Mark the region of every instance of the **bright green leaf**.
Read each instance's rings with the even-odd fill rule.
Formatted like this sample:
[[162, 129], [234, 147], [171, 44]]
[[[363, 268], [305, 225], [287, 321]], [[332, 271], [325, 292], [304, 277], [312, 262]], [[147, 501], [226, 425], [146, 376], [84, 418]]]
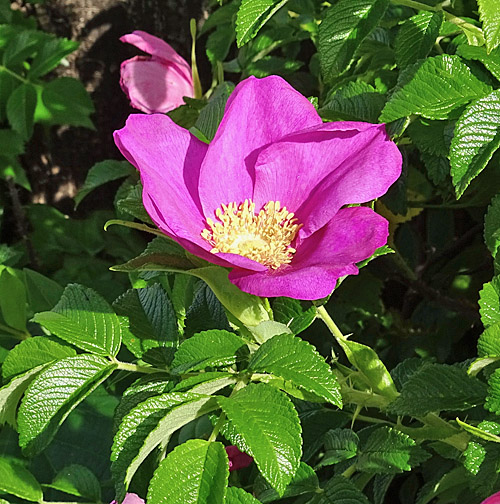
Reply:
[[229, 398], [223, 397], [218, 398], [222, 409], [244, 442], [248, 452], [254, 459], [261, 473], [279, 495], [283, 495], [286, 488], [298, 468], [302, 451], [301, 446], [301, 429], [297, 413], [291, 402], [286, 395], [274, 388], [265, 384], [250, 384]]
[[473, 102], [467, 107], [456, 123], [454, 134], [451, 144], [450, 152], [451, 174], [456, 193], [458, 199], [463, 193], [472, 179], [478, 175], [486, 166], [493, 155], [500, 145], [500, 90], [496, 90], [488, 95]]
[[500, 357], [500, 323], [498, 322], [492, 325], [491, 325], [483, 332], [479, 338], [478, 343], [478, 357], [484, 357], [491, 356]]
[[486, 45], [488, 52], [490, 52], [500, 45], [500, 5], [498, 2], [489, 0], [478, 0], [479, 13], [481, 22], [482, 22]]
[[16, 276], [14, 271], [9, 268], [5, 268], [0, 274], [0, 308], [3, 318], [8, 325], [20, 331], [26, 331], [26, 303], [27, 299], [25, 287], [21, 279]]
[[262, 344], [252, 356], [249, 363], [249, 370], [256, 372], [266, 372], [290, 381], [296, 386], [314, 394], [339, 407], [343, 406], [340, 391], [340, 387], [337, 380], [330, 367], [311, 344], [299, 338], [289, 334], [281, 334], [273, 337]]
[[0, 492], [14, 495], [22, 499], [33, 502], [42, 502], [43, 496], [41, 486], [31, 472], [30, 472], [19, 462], [5, 458], [0, 458]]
[[500, 276], [496, 276], [489, 282], [483, 285], [483, 288], [480, 292], [479, 304], [480, 308], [481, 321], [486, 328], [500, 321]]
[[227, 455], [223, 445], [217, 442], [211, 442], [197, 439], [193, 439], [175, 448], [160, 465], [156, 471], [150, 483], [147, 498], [148, 504], [224, 504], [229, 472]]
[[93, 290], [77, 284], [69, 284], [64, 291], [63, 295], [57, 305], [49, 312], [42, 312], [35, 315], [34, 320], [62, 339], [86, 351], [104, 356], [116, 356], [120, 347], [122, 336], [122, 329], [120, 320], [111, 307], [104, 299]]
[[252, 494], [250, 494], [241, 488], [235, 487], [228, 487], [227, 490], [225, 504], [261, 504]]
[[474, 60], [478, 60], [500, 81], [500, 48], [497, 48], [489, 53], [489, 55], [485, 47], [472, 46], [467, 44], [463, 44], [458, 46], [456, 53], [465, 59]]

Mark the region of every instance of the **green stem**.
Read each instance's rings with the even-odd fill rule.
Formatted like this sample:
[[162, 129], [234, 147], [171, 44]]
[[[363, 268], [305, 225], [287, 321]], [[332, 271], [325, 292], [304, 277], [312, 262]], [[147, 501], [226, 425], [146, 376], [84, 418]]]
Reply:
[[29, 339], [31, 336], [30, 332], [18, 330], [0, 323], [0, 331], [3, 331], [21, 340]]
[[0, 65], [0, 71], [2, 71], [8, 74], [22, 82], [26, 84], [30, 83], [30, 81], [29, 80], [22, 77], [8, 68], [3, 65]]
[[340, 330], [331, 317], [328, 313], [324, 306], [316, 307], [317, 316], [322, 320], [330, 331], [337, 341], [344, 341], [347, 339]]
[[353, 464], [346, 470], [342, 473], [342, 476], [348, 479], [356, 472], [356, 464]]
[[191, 63], [194, 93], [196, 99], [201, 99], [203, 94], [197, 66], [196, 57], [196, 20], [191, 18], [190, 23], [190, 29], [192, 40]]
[[117, 364], [117, 369], [122, 370], [141, 373], [146, 374], [151, 374], [159, 372], [164, 373], [168, 373], [169, 371], [165, 369], [156, 368], [154, 367], [144, 366], [128, 363], [123, 362], [113, 359], [113, 363]]

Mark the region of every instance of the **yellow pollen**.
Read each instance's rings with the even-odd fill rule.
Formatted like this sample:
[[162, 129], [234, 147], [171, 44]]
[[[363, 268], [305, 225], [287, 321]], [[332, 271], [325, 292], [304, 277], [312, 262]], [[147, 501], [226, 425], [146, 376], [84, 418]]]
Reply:
[[290, 212], [277, 201], [269, 201], [256, 215], [255, 204], [250, 200], [246, 200], [238, 205], [234, 202], [227, 205], [223, 204], [215, 211], [218, 221], [207, 218], [207, 227], [202, 231], [201, 236], [212, 245], [211, 253], [231, 253], [240, 255], [258, 262], [272, 269], [276, 269], [282, 265], [290, 263], [296, 250], [290, 246], [302, 225], [297, 223], [294, 213]]

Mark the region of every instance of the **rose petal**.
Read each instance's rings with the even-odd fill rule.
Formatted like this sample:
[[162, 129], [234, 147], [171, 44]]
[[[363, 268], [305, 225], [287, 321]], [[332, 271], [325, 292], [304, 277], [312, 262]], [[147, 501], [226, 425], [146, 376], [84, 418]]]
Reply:
[[[136, 494], [134, 493], [127, 493], [124, 500], [123, 500], [122, 504], [145, 504], [145, 501]], [[114, 500], [109, 504], [117, 504], [115, 500]]]
[[332, 292], [338, 279], [345, 275], [359, 273], [355, 263], [370, 257], [376, 249], [386, 243], [388, 234], [388, 221], [367, 207], [352, 207], [339, 210], [336, 216], [325, 226], [306, 239], [297, 247], [297, 251], [290, 265], [285, 265], [274, 271], [256, 272], [240, 269], [234, 269], [229, 274], [229, 280], [245, 292], [264, 297], [286, 296], [297, 299], [312, 300], [325, 297]]
[[128, 97], [133, 107], [147, 113], [165, 113], [184, 104], [183, 96], [194, 97], [192, 81], [186, 79], [183, 73], [179, 71], [179, 65], [165, 62], [161, 60], [141, 57], [136, 57], [123, 62], [121, 66], [121, 72], [120, 85]]
[[238, 85], [227, 102], [225, 113], [214, 139], [210, 145], [200, 172], [200, 198], [206, 216], [211, 217], [220, 205], [232, 202], [240, 203], [252, 197], [254, 181], [254, 164], [257, 154], [255, 150], [277, 140], [290, 133], [320, 124], [321, 120], [311, 103], [280, 77], [272, 76], [263, 79], [249, 78]]
[[119, 41], [133, 45], [142, 51], [153, 56], [156, 56], [168, 62], [175, 63], [180, 67], [179, 71], [183, 72], [185, 79], [192, 79], [190, 66], [185, 59], [176, 52], [167, 42], [144, 31], [137, 30], [129, 34], [123, 35]]
[[497, 492], [489, 497], [480, 504], [500, 504], [500, 492]]
[[256, 208], [260, 208], [270, 200], [280, 201], [289, 211], [293, 211], [303, 226], [299, 235], [304, 238], [310, 235], [327, 223], [343, 205], [369, 201], [385, 193], [401, 173], [401, 155], [397, 147], [387, 136], [384, 125], [375, 125], [367, 123], [339, 123], [325, 124], [290, 136], [265, 148], [259, 153], [255, 169], [256, 175], [254, 198]]

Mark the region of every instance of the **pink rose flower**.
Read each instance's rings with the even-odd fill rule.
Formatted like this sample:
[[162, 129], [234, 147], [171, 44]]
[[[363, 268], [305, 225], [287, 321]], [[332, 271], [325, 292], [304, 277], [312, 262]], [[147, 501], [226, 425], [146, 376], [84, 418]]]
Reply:
[[356, 263], [369, 257], [379, 247], [385, 244], [388, 236], [388, 222], [368, 207], [346, 205], [370, 201], [382, 195], [400, 175], [402, 160], [398, 148], [388, 137], [384, 126], [360, 122], [341, 122], [323, 123], [312, 104], [280, 77], [272, 76], [263, 79], [249, 78], [239, 84], [227, 102], [225, 113], [213, 141], [207, 145], [163, 115], [130, 115], [124, 128], [114, 133], [115, 142], [124, 156], [140, 171], [143, 187], [143, 204], [158, 228], [193, 254], [213, 263], [230, 268], [229, 279], [243, 291], [266, 297], [285, 296], [300, 299], [314, 300], [330, 295], [340, 277], [359, 273]]
[[229, 460], [229, 471], [233, 471], [241, 469], [249, 466], [253, 462], [253, 458], [245, 453], [240, 451], [236, 446], [232, 445], [225, 447]]
[[[134, 493], [127, 493], [124, 500], [123, 500], [122, 504], [145, 504], [145, 501], [136, 494]], [[110, 504], [117, 504], [117, 501], [113, 500]]]
[[482, 502], [482, 504], [500, 504], [500, 492], [498, 492], [492, 495]]
[[135, 46], [151, 56], [137, 56], [121, 63], [121, 72], [120, 85], [130, 101], [132, 107], [147, 113], [165, 113], [179, 106], [184, 104], [183, 96], [194, 97], [193, 83], [190, 65], [166, 42], [143, 31], [134, 31], [133, 33], [122, 36], [120, 40]]

